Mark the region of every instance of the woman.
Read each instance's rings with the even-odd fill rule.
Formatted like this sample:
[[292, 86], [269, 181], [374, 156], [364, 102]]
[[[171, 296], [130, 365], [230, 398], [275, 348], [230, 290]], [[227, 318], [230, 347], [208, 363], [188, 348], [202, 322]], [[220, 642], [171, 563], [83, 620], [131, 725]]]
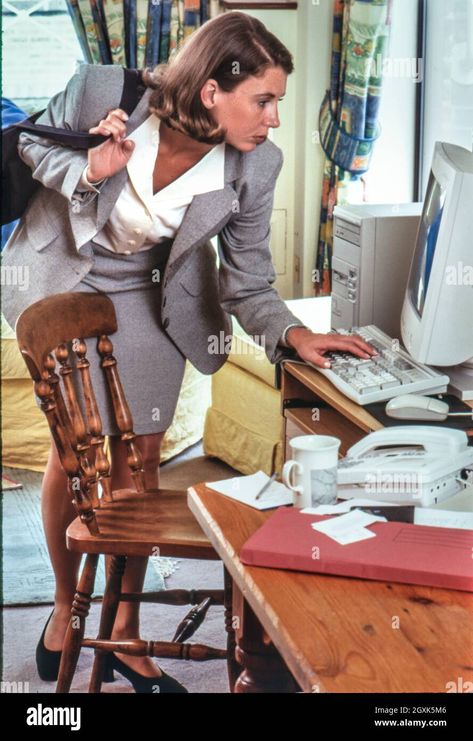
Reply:
[[[284, 347], [291, 347], [304, 359], [325, 367], [324, 352], [340, 348], [366, 358], [375, 351], [360, 338], [315, 334], [300, 324], [271, 286], [276, 278], [269, 249], [269, 227], [275, 183], [282, 164], [281, 151], [267, 139], [269, 128], [279, 127], [278, 104], [294, 66], [289, 52], [257, 19], [234, 11], [209, 21], [191, 36], [171, 65], [157, 68], [141, 101], [129, 119], [118, 106], [124, 81], [122, 68], [84, 65], [62, 93], [53, 98], [40, 122], [110, 136], [104, 143], [86, 153], [69, 151], [25, 134], [20, 139], [20, 153], [42, 185], [6, 249], [6, 263], [27, 266], [36, 279], [27, 292], [9, 289], [4, 304], [5, 317], [13, 325], [20, 311], [37, 299], [62, 291], [101, 291], [110, 295], [115, 305], [119, 329], [112, 339], [122, 381], [128, 398], [143, 459], [147, 488], [158, 487], [159, 446], [177, 403], [186, 357], [203, 373], [214, 373], [227, 359], [225, 351], [215, 351], [214, 338], [232, 333], [228, 313], [234, 314], [247, 332], [258, 336], [273, 364], [284, 354]], [[78, 557], [65, 549], [64, 531], [75, 515], [65, 496], [65, 475], [52, 446], [43, 482], [42, 510], [48, 546], [56, 578], [55, 606], [38, 645], [37, 657], [39, 672], [44, 679], [55, 679], [77, 577]], [[130, 679], [137, 691], [151, 691], [157, 683], [162, 691], [184, 691], [180, 684], [163, 674], [149, 657], [124, 657], [120, 662], [113, 653], [108, 663]], [[124, 449], [110, 413], [103, 415], [103, 432], [110, 435], [113, 489], [132, 486]], [[121, 603], [111, 638], [139, 637], [138, 605]], [[147, 561], [129, 558], [123, 581], [124, 591], [141, 590]], [[88, 348], [92, 376], [102, 410], [107, 402], [93, 348]], [[219, 234], [219, 271], [209, 238]]]

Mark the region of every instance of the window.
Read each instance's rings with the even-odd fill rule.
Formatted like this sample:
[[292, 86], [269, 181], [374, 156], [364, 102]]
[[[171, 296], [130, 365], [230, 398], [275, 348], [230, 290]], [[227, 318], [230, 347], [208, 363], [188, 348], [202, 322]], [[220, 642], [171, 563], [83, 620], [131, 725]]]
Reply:
[[[473, 145], [473, 0], [420, 0], [419, 4], [412, 0], [397, 0], [393, 5], [391, 37], [383, 83], [379, 116], [381, 135], [375, 146], [370, 168], [364, 179], [367, 185], [367, 201], [372, 202], [400, 202], [423, 199], [427, 188], [435, 141], [446, 141], [471, 150]], [[421, 56], [417, 54], [417, 23], [423, 25], [423, 52]], [[419, 130], [419, 142], [415, 142], [417, 126]], [[417, 18], [418, 6], [422, 11]]]
[[2, 8], [3, 22], [3, 96], [11, 99], [21, 108], [30, 113], [45, 107], [52, 96], [63, 89], [76, 70], [77, 63], [82, 61], [82, 53], [67, 8], [65, 0], [4, 0]]
[[471, 150], [473, 145], [473, 0], [427, 0], [425, 4], [426, 13], [425, 34], [425, 67], [423, 121], [423, 141], [420, 154], [421, 179], [420, 190], [423, 197], [427, 186], [435, 141], [446, 141]]
[[417, 3], [412, 0], [396, 0], [392, 7], [391, 30], [388, 50], [383, 67], [383, 77], [379, 115], [380, 135], [375, 144], [369, 171], [362, 177], [366, 186], [365, 197], [369, 203], [403, 203], [412, 201], [414, 190], [415, 132], [416, 118], [416, 96], [422, 77], [422, 63], [417, 57], [417, 32], [418, 12]]

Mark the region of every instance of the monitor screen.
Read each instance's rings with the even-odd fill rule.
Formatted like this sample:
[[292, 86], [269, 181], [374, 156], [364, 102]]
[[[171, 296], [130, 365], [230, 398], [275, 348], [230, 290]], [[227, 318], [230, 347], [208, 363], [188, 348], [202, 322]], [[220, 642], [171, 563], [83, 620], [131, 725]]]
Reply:
[[427, 293], [430, 275], [442, 217], [446, 191], [431, 172], [427, 189], [414, 252], [408, 287], [408, 293], [411, 301], [419, 316], [422, 316]]

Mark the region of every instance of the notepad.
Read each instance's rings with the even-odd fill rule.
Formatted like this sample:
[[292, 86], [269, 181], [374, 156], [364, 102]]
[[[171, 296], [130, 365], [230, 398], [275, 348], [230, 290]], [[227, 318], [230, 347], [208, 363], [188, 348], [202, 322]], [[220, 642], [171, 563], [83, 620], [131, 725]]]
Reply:
[[259, 471], [254, 474], [213, 482], [206, 482], [207, 487], [214, 490], [219, 493], [259, 510], [264, 510], [286, 505], [293, 504], [292, 492], [283, 484], [274, 480], [268, 488], [259, 499], [255, 499], [258, 493], [268, 481], [270, 477], [262, 471]]
[[246, 565], [345, 576], [463, 590], [473, 592], [472, 550], [473, 546], [473, 534], [472, 530], [441, 528], [404, 523], [378, 521], [370, 525], [376, 537], [345, 545], [341, 545], [325, 534], [311, 527], [314, 521], [326, 522], [328, 518], [302, 513], [292, 508], [281, 507], [269, 516], [265, 522], [248, 540], [240, 550], [240, 560]]

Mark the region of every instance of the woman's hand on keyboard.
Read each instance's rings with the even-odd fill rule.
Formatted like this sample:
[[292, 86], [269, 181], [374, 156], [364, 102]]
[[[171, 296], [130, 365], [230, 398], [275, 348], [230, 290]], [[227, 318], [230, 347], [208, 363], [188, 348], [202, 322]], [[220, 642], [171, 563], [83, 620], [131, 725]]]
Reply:
[[374, 348], [357, 335], [321, 334], [313, 333], [309, 329], [300, 327], [293, 327], [287, 333], [286, 340], [287, 344], [294, 348], [302, 359], [315, 365], [322, 368], [330, 368], [330, 362], [328, 358], [324, 357], [326, 353], [333, 352], [341, 352], [350, 353], [356, 356], [364, 359], [368, 359], [378, 354]]
[[135, 146], [134, 141], [126, 139], [126, 122], [128, 115], [121, 109], [114, 109], [108, 113], [106, 118], [100, 121], [98, 125], [89, 129], [89, 133], [109, 136], [109, 138], [101, 144], [88, 150], [88, 160], [87, 179], [92, 183], [100, 181], [115, 174], [124, 168], [130, 158]]

